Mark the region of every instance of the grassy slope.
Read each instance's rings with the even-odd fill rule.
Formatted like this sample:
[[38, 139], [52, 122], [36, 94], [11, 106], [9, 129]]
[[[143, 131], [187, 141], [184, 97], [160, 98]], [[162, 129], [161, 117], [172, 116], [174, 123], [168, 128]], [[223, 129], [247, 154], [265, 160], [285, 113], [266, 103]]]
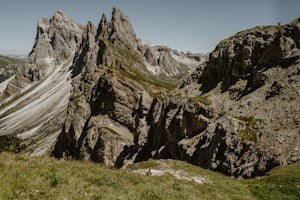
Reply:
[[258, 180], [256, 179], [247, 180], [247, 183], [251, 192], [259, 199], [263, 200], [276, 199], [283, 199], [288, 200], [300, 199], [300, 164], [293, 164], [295, 165], [284, 166], [278, 167], [274, 169], [264, 177]]
[[[300, 181], [300, 164], [296, 165], [277, 168], [270, 172], [269, 176], [260, 179], [244, 180], [238, 180], [196, 167], [186, 163], [178, 161], [164, 161], [175, 170], [181, 169], [187, 173], [207, 178], [211, 183], [198, 184], [191, 181], [179, 180], [170, 175], [166, 175], [159, 177], [145, 176], [120, 170], [110, 169], [98, 164], [87, 162], [82, 162], [58, 160], [51, 158], [40, 157], [30, 158], [24, 155], [16, 154], [0, 153], [0, 199], [299, 199]], [[131, 168], [155, 168], [155, 160], [137, 164]]]

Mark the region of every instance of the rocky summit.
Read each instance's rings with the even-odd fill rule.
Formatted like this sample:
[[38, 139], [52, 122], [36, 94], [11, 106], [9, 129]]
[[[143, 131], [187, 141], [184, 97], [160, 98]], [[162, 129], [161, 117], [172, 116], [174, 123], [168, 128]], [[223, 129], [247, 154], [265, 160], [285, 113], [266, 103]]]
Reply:
[[124, 168], [129, 164], [150, 159], [173, 159], [182, 160], [204, 168], [214, 170], [230, 176], [246, 178], [263, 175], [275, 166], [299, 162], [300, 158], [300, 112], [299, 108], [300, 40], [300, 19], [295, 20], [284, 26], [260, 26], [240, 32], [235, 35], [220, 42], [210, 55], [201, 54], [183, 53], [164, 46], [155, 46], [138, 38], [127, 16], [123, 15], [119, 9], [113, 8], [111, 20], [103, 15], [98, 27], [89, 22], [85, 25], [79, 25], [62, 12], [58, 12], [50, 19], [41, 19], [38, 23], [36, 40], [27, 62], [11, 80], [1, 83], [2, 92], [0, 111], [0, 135], [1, 139], [0, 150], [9, 150], [25, 152], [32, 155], [50, 155], [60, 158], [69, 158], [99, 162], [109, 166]]

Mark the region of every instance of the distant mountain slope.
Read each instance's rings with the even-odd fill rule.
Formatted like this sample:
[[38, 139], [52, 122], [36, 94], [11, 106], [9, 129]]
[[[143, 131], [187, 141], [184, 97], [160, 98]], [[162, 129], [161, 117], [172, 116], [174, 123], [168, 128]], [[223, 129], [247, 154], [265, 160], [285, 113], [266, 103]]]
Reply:
[[0, 55], [0, 83], [6, 80], [17, 73], [18, 67], [22, 64], [21, 61], [21, 60], [13, 58]]

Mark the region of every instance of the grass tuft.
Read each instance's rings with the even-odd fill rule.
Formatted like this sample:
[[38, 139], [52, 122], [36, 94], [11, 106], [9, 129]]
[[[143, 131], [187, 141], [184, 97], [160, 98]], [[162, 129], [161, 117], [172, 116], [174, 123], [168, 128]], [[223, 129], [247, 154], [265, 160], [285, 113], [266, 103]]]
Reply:
[[258, 130], [257, 123], [262, 121], [260, 120], [262, 119], [256, 119], [255, 117], [251, 116], [250, 117], [238, 116], [239, 117], [234, 117], [234, 118], [244, 122], [246, 123], [246, 127], [245, 129], [241, 129], [237, 131], [238, 136], [247, 141], [250, 141], [255, 143], [259, 141], [258, 140], [262, 133]]
[[46, 180], [50, 183], [48, 184], [52, 187], [57, 187], [61, 182], [62, 184], [62, 180], [61, 177], [58, 176], [55, 172], [51, 172], [46, 178]]
[[195, 103], [199, 102], [204, 104], [205, 105], [211, 105], [212, 102], [208, 97], [204, 96], [197, 96], [195, 97], [190, 97], [189, 100]]
[[246, 129], [238, 130], [237, 132], [238, 136], [242, 138], [243, 140], [250, 141], [256, 143], [257, 141], [257, 135], [256, 131], [253, 130], [247, 127]]
[[121, 135], [113, 129], [108, 127], [101, 127], [104, 129], [108, 131], [114, 135], [119, 135], [117, 136]]

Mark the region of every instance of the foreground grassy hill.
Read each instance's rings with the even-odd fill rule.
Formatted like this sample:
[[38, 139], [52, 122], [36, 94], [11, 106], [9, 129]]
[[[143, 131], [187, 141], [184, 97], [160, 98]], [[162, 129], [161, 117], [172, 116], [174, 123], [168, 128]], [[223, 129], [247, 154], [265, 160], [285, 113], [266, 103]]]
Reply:
[[[156, 161], [152, 160], [130, 166], [127, 170], [121, 170], [111, 169], [95, 163], [74, 161], [57, 160], [52, 158], [40, 157], [29, 157], [25, 155], [6, 153], [0, 153], [0, 199], [147, 199], [151, 200], [158, 199], [300, 199], [300, 164], [276, 168], [265, 177], [257, 179], [239, 180], [193, 166], [184, 162], [171, 160], [164, 160]], [[142, 175], [144, 171], [148, 175]]]

